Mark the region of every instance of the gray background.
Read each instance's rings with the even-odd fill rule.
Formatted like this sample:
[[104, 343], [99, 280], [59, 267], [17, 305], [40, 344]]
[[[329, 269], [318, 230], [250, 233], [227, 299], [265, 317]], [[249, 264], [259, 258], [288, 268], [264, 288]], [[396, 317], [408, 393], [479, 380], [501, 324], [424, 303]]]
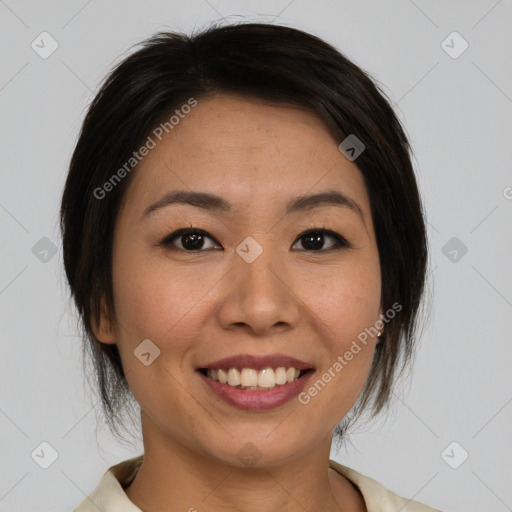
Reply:
[[[67, 300], [57, 219], [58, 206], [66, 171], [83, 116], [102, 76], [133, 45], [157, 30], [203, 28], [212, 20], [258, 20], [290, 25], [313, 33], [333, 44], [382, 83], [404, 123], [415, 150], [414, 161], [427, 210], [431, 251], [430, 291], [432, 298], [430, 323], [425, 329], [412, 376], [396, 390], [395, 404], [388, 418], [359, 429], [333, 458], [373, 478], [398, 493], [446, 511], [463, 512], [512, 510], [512, 442], [510, 432], [512, 416], [511, 341], [512, 313], [512, 240], [510, 227], [512, 216], [512, 58], [512, 1], [317, 1], [291, 0], [225, 1], [68, 1], [64, 2], [0, 0], [2, 73], [0, 78], [1, 132], [1, 171], [0, 216], [3, 244], [0, 272], [0, 307], [2, 334], [0, 426], [3, 450], [0, 485], [0, 511], [70, 511], [90, 493], [110, 465], [143, 452], [141, 443], [134, 447], [119, 444], [102, 428], [95, 436], [97, 397], [87, 389], [81, 366], [75, 314]], [[30, 455], [46, 440], [59, 455], [49, 469], [42, 469]], [[56, 51], [44, 60], [30, 46], [46, 30], [59, 43]], [[459, 57], [463, 42], [448, 36], [456, 30], [470, 46]], [[470, 454], [462, 465], [462, 449]]]

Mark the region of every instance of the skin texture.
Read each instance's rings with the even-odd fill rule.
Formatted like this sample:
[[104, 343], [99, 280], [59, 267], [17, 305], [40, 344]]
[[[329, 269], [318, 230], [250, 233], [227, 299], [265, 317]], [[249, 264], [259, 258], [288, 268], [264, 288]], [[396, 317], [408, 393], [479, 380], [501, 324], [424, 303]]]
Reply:
[[[310, 384], [328, 370], [364, 329], [374, 325], [380, 315], [381, 278], [378, 252], [365, 184], [359, 169], [338, 150], [338, 143], [317, 116], [299, 108], [272, 105], [257, 99], [222, 94], [200, 99], [196, 107], [158, 143], [141, 162], [126, 193], [116, 224], [113, 255], [113, 277], [116, 323], [111, 327], [104, 317], [94, 331], [101, 342], [118, 344], [128, 383], [141, 408], [145, 459], [127, 494], [144, 511], [190, 510], [263, 512], [280, 511], [366, 511], [360, 492], [348, 480], [327, 467], [333, 430], [351, 408], [365, 385], [377, 340], [376, 336], [305, 406], [296, 399], [269, 411], [242, 411], [214, 396], [194, 370], [197, 366], [240, 353], [260, 355], [280, 352], [308, 362], [317, 370]], [[233, 213], [206, 210], [189, 205], [170, 205], [142, 218], [143, 211], [170, 191], [179, 190], [210, 192], [221, 196], [233, 205]], [[286, 201], [301, 194], [317, 193], [328, 189], [341, 191], [359, 204], [364, 218], [347, 207], [324, 206], [285, 215]], [[311, 228], [327, 228], [344, 236], [352, 247], [328, 251], [337, 242], [326, 234], [320, 249], [305, 249], [308, 240], [298, 235]], [[192, 227], [208, 232], [202, 249], [188, 252], [180, 235], [166, 247], [158, 243], [177, 229]], [[250, 265], [237, 254], [236, 247], [249, 235], [263, 247], [263, 253]], [[162, 351], [148, 367], [133, 354], [143, 339], [150, 339]], [[236, 455], [249, 441], [256, 446], [261, 456], [256, 467], [247, 467]]]

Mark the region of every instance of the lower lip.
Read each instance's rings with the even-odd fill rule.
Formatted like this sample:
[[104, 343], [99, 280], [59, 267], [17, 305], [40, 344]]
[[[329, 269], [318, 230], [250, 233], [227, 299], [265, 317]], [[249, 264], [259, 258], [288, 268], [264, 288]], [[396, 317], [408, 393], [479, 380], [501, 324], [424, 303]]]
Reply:
[[300, 378], [290, 383], [282, 385], [276, 385], [273, 389], [266, 391], [249, 391], [238, 389], [227, 384], [223, 384], [206, 376], [199, 371], [196, 371], [199, 375], [212, 391], [231, 405], [243, 410], [266, 410], [278, 407], [286, 403], [299, 394], [304, 387], [314, 371], [310, 370]]

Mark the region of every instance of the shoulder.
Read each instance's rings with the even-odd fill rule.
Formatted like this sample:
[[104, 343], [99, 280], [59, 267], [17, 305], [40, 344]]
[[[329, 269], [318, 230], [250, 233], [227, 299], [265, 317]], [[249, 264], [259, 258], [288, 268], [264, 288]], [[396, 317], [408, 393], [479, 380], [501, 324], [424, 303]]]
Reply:
[[143, 457], [142, 455], [121, 462], [109, 468], [104, 474], [100, 482], [90, 495], [80, 503], [78, 507], [73, 510], [73, 512], [98, 512], [98, 510], [112, 512], [142, 512], [128, 498], [124, 490], [131, 482], [135, 476], [142, 462]]
[[358, 487], [362, 494], [369, 512], [395, 512], [399, 510], [402, 512], [442, 512], [437, 509], [435, 509], [423, 504], [400, 496], [387, 489], [371, 478], [363, 475], [352, 469], [342, 465], [332, 460], [329, 460], [329, 467], [330, 467], [345, 477]]

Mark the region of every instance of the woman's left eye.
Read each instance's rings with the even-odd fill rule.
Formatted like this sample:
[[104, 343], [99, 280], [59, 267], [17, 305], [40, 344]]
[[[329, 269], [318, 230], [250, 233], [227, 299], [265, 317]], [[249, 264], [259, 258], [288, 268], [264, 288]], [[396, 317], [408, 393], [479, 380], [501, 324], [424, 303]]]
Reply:
[[344, 237], [334, 231], [323, 229], [311, 229], [301, 234], [297, 240], [303, 241], [306, 240], [306, 244], [302, 244], [307, 248], [303, 250], [313, 249], [313, 250], [318, 252], [324, 244], [326, 238], [330, 238], [334, 240], [334, 243], [329, 247], [320, 251], [321, 252], [325, 252], [350, 247], [350, 245]]
[[[323, 229], [311, 229], [299, 235], [294, 245], [299, 242], [303, 245], [303, 250], [317, 252], [325, 252], [350, 247], [350, 245], [344, 237], [334, 231]], [[206, 232], [200, 229], [188, 228], [184, 228], [176, 231], [165, 237], [160, 244], [167, 247], [174, 246], [172, 250], [197, 251], [204, 249], [215, 249], [215, 247], [208, 247], [205, 241], [208, 239], [215, 242], [213, 238]], [[335, 240], [328, 248], [324, 248], [325, 238]], [[176, 241], [181, 243], [181, 247], [177, 247]]]

